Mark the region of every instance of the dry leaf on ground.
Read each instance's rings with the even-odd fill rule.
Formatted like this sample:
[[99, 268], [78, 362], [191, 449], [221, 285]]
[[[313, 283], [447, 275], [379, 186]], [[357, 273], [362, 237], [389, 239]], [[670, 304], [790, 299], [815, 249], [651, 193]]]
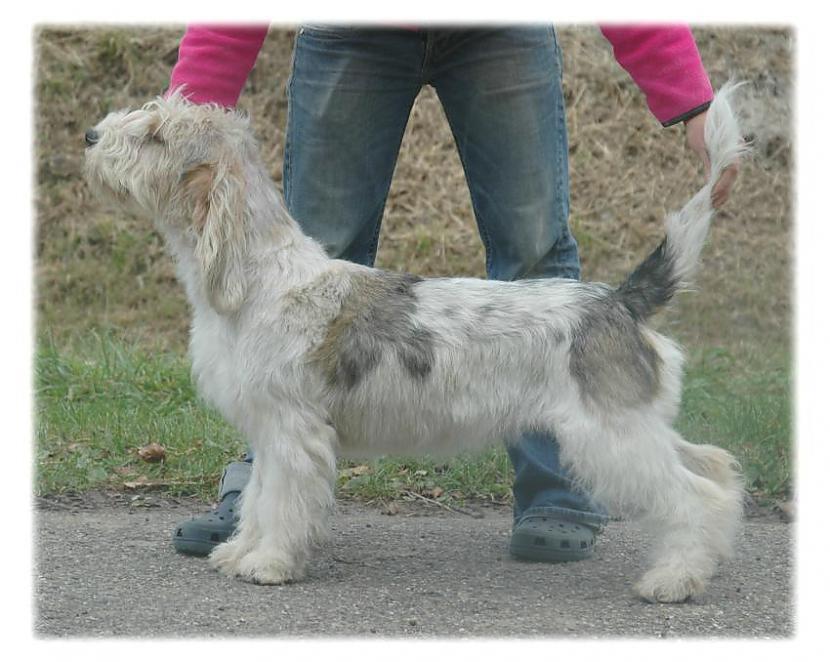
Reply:
[[156, 442], [153, 442], [138, 449], [137, 454], [143, 460], [147, 462], [159, 462], [165, 459], [166, 453], [165, 448]]

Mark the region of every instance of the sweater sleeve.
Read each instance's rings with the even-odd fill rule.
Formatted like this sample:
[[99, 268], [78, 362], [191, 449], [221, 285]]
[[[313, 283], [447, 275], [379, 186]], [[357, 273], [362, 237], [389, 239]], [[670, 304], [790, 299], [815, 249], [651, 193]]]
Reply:
[[190, 25], [187, 29], [180, 43], [177, 63], [172, 70], [169, 91], [182, 87], [185, 96], [195, 103], [215, 103], [228, 107], [235, 106], [265, 39], [268, 29], [267, 25], [235, 26], [218, 26]]
[[713, 91], [690, 28], [686, 26], [620, 26], [601, 26], [601, 32], [612, 45], [614, 56], [646, 96], [648, 106], [652, 113], [665, 127], [688, 119], [706, 110], [713, 97]]

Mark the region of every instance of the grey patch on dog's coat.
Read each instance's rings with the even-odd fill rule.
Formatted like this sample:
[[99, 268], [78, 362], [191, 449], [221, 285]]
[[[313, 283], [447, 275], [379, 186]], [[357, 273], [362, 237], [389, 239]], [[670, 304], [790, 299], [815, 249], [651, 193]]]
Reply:
[[394, 347], [399, 359], [409, 374], [415, 378], [425, 378], [431, 371], [434, 359], [434, 342], [432, 332], [427, 328], [420, 326], [413, 326], [408, 334]]
[[566, 341], [567, 337], [566, 333], [562, 329], [556, 328], [552, 328], [547, 331], [547, 336], [553, 344], [560, 344]]
[[485, 303], [478, 308], [477, 312], [480, 318], [485, 319], [491, 316], [494, 312], [499, 310], [499, 307], [493, 303]]
[[444, 306], [441, 311], [442, 316], [447, 319], [456, 319], [458, 316], [458, 310], [456, 306]]
[[634, 316], [616, 292], [609, 292], [590, 302], [585, 313], [573, 330], [570, 363], [570, 370], [579, 385], [582, 396], [604, 406], [632, 406], [649, 402], [656, 396], [660, 384], [659, 380], [660, 358], [656, 350], [647, 340]]
[[413, 322], [417, 301], [412, 287], [424, 279], [408, 274], [396, 274], [376, 271], [351, 276], [351, 291], [343, 301], [340, 311], [330, 324], [324, 342], [314, 352], [315, 359], [321, 363], [330, 384], [353, 389], [378, 366], [387, 352], [395, 355], [408, 375], [415, 379], [425, 379], [430, 373], [434, 363], [434, 338], [430, 330]]
[[573, 333], [570, 369], [579, 384], [582, 395], [606, 406], [617, 404], [630, 406], [650, 402], [656, 395], [659, 388], [660, 357], [654, 347], [649, 344], [639, 325], [659, 308], [667, 304], [678, 289], [679, 277], [676, 272], [674, 258], [668, 247], [668, 240], [664, 240], [617, 290], [603, 289], [602, 294], [592, 300]]

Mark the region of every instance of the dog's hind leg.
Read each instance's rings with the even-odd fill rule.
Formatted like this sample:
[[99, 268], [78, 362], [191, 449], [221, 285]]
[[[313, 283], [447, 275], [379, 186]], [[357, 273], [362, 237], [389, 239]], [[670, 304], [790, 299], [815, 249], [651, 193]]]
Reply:
[[682, 468], [674, 467], [671, 472], [677, 475], [676, 496], [668, 499], [659, 507], [644, 514], [644, 522], [657, 536], [653, 566], [641, 579], [636, 588], [641, 597], [653, 601], [676, 602], [700, 593], [715, 570], [718, 560], [729, 557], [740, 526], [743, 497], [742, 482], [734, 470], [735, 462], [728, 453], [715, 447], [695, 447], [682, 439], [675, 431], [669, 430], [668, 434], [676, 449], [684, 449], [678, 453]]
[[334, 502], [333, 491], [335, 476], [335, 432], [322, 418], [308, 411], [283, 410], [278, 421], [272, 420], [270, 425], [262, 426], [253, 445], [255, 456], [250, 486], [256, 489], [249, 494], [244, 493], [238, 535], [217, 548], [211, 556], [214, 566], [223, 572], [255, 583], [279, 584], [303, 578], [311, 546], [328, 534], [328, 516]]
[[582, 482], [597, 500], [613, 512], [639, 520], [655, 537], [653, 565], [635, 586], [638, 594], [648, 601], [679, 602], [701, 593], [714, 572], [719, 558], [729, 555], [740, 521], [742, 493], [735, 481], [721, 482], [718, 471], [709, 471], [710, 476], [688, 469], [679, 450], [686, 442], [657, 416], [630, 415], [582, 421], [559, 427], [558, 433], [563, 459], [576, 479]]

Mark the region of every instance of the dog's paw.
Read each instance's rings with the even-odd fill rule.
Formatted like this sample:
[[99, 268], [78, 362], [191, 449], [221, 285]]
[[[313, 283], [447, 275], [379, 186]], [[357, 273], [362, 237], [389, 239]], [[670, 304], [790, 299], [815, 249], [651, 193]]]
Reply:
[[701, 594], [705, 590], [706, 582], [702, 578], [686, 573], [679, 573], [674, 569], [657, 567], [647, 572], [635, 586], [635, 590], [640, 597], [648, 602], [675, 603], [682, 602]]
[[213, 549], [208, 558], [209, 565], [220, 572], [233, 576], [236, 568], [239, 562], [250, 550], [250, 546], [246, 545], [239, 538], [232, 538], [227, 541], [218, 545]]
[[272, 553], [265, 553], [255, 550], [246, 555], [236, 563], [231, 574], [240, 579], [250, 583], [268, 585], [276, 585], [290, 583], [302, 579], [304, 575], [304, 564], [289, 562], [282, 558], [275, 557]]

